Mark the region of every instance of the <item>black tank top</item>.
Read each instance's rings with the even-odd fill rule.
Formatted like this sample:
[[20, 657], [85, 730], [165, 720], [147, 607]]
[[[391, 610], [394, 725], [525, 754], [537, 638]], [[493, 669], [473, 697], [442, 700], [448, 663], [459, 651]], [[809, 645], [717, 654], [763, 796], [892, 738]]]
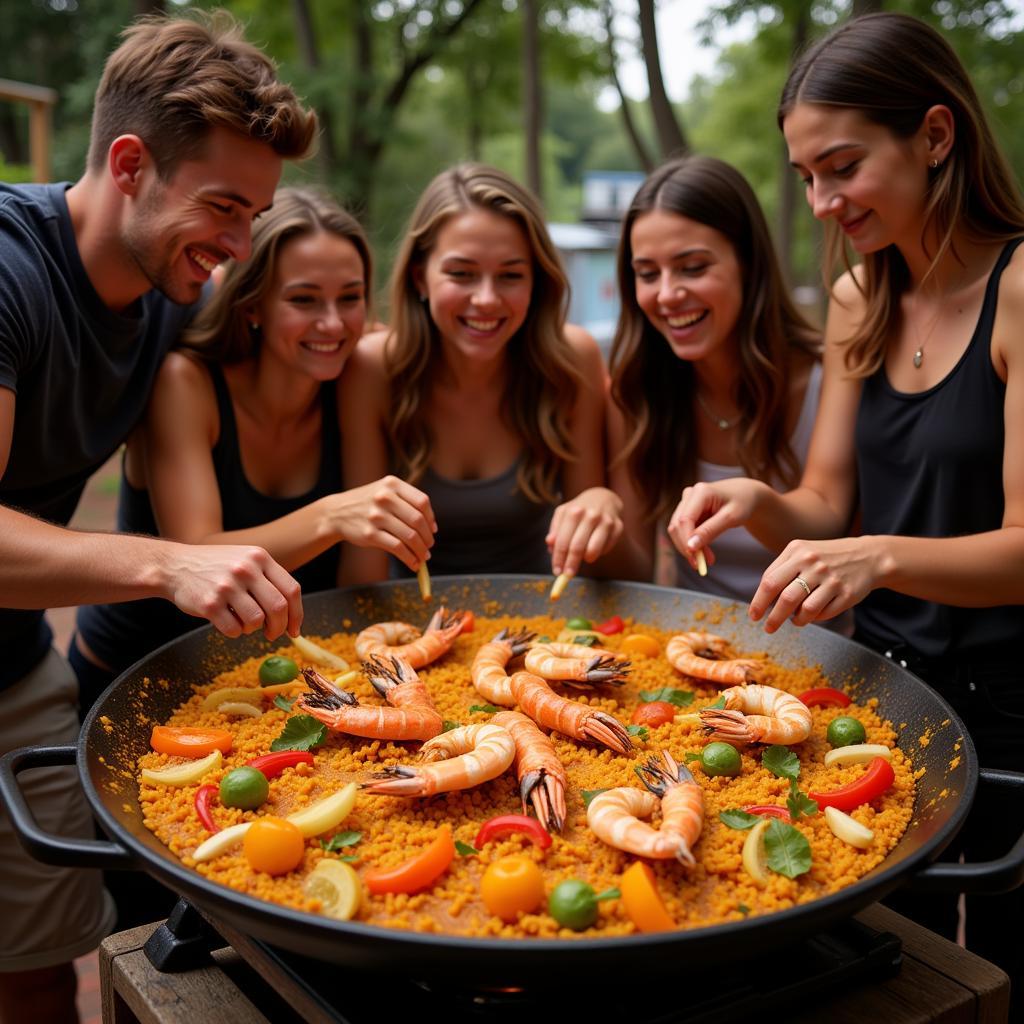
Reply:
[[[341, 464], [335, 382], [323, 383], [320, 393], [322, 423], [320, 472], [315, 486], [304, 495], [283, 498], [267, 496], [254, 488], [246, 478], [242, 464], [234, 409], [223, 373], [217, 365], [208, 365], [216, 396], [220, 426], [219, 438], [211, 452], [221, 499], [223, 530], [230, 531], [255, 527], [288, 514], [325, 495], [341, 490]], [[93, 652], [119, 673], [149, 652], [181, 634], [204, 624], [203, 620], [183, 614], [170, 602], [158, 598], [139, 601], [79, 608], [76, 627]], [[133, 487], [122, 473], [117, 519], [118, 531], [158, 535], [157, 528], [147, 490]], [[335, 587], [339, 551], [335, 545], [292, 573], [305, 594]]]
[[[991, 364], [991, 341], [1001, 275], [1022, 238], [1006, 244], [989, 278], [979, 319], [969, 345], [952, 371], [932, 389], [914, 394], [898, 392], [890, 385], [884, 367], [863, 382], [855, 435], [864, 533], [938, 538], [977, 534], [1001, 528], [1004, 511], [1003, 472], [1005, 386]], [[878, 588], [854, 609], [858, 633], [879, 650], [905, 643], [928, 658], [984, 656], [985, 652], [1019, 643], [1024, 636], [1024, 606], [966, 608], [924, 601]]]

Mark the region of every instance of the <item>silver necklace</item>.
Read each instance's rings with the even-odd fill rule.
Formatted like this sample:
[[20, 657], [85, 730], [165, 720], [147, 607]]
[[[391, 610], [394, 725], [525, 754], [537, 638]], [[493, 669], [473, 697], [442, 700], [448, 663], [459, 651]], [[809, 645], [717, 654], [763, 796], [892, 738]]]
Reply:
[[707, 404], [699, 391], [695, 391], [697, 400], [701, 408], [709, 418], [717, 427], [720, 431], [725, 431], [735, 427], [739, 422], [742, 416], [738, 415], [731, 421], [714, 413]]

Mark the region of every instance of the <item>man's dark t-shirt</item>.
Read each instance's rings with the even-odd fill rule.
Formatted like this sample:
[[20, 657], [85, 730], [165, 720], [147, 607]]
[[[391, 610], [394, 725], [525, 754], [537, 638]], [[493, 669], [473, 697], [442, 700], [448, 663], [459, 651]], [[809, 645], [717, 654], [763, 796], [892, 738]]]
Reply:
[[[140, 420], [162, 359], [189, 319], [195, 307], [179, 306], [151, 291], [122, 313], [111, 312], [93, 288], [80, 258], [65, 197], [65, 184], [0, 186], [0, 386], [16, 392], [14, 430], [7, 468], [0, 479], [0, 503], [64, 526], [70, 520], [89, 476], [110, 457]], [[18, 680], [45, 655], [52, 638], [41, 611], [0, 609], [0, 689]]]

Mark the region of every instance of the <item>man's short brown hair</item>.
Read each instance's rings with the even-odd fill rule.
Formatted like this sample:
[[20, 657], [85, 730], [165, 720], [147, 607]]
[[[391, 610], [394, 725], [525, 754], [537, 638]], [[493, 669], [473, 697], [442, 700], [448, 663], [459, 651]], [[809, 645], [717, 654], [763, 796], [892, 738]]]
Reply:
[[160, 176], [167, 179], [182, 160], [199, 156], [211, 129], [221, 126], [268, 145], [280, 156], [289, 160], [306, 156], [311, 149], [317, 128], [316, 114], [302, 106], [292, 89], [278, 79], [274, 63], [243, 37], [241, 26], [225, 11], [189, 13], [189, 17], [146, 16], [123, 31], [121, 44], [108, 58], [95, 100], [88, 163], [90, 169], [101, 168], [112, 140], [123, 134], [137, 134], [150, 150]]

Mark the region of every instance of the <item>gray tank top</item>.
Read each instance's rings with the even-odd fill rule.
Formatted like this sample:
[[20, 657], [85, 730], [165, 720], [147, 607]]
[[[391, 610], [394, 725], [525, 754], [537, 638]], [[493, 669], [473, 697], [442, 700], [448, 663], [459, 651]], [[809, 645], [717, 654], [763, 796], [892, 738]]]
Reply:
[[[500, 475], [484, 479], [458, 480], [441, 476], [429, 468], [417, 486], [429, 496], [439, 526], [429, 564], [431, 574], [497, 573], [551, 573], [551, 563], [545, 540], [555, 505], [533, 503], [517, 487], [516, 476], [519, 465], [518, 460]], [[404, 565], [393, 560], [393, 575], [405, 576], [411, 575]]]

